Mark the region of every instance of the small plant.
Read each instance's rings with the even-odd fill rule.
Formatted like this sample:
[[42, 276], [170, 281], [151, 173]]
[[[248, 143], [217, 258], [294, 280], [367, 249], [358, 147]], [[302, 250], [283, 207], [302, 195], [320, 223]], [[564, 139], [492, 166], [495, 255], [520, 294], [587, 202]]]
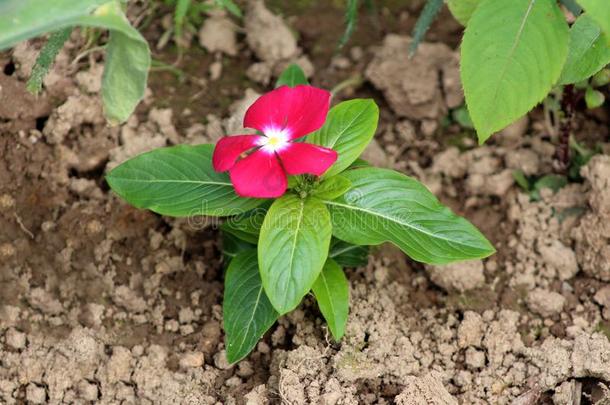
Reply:
[[[481, 143], [485, 142], [490, 136], [520, 118], [544, 99], [555, 86], [573, 85], [588, 79], [604, 68], [610, 61], [610, 7], [607, 0], [564, 0], [560, 2], [578, 18], [569, 26], [557, 0], [446, 0], [452, 14], [466, 27], [461, 46], [461, 76], [468, 110]], [[586, 93], [587, 106], [594, 107], [603, 104], [603, 93], [588, 87]], [[434, 3], [438, 0], [427, 0]]]
[[341, 266], [361, 265], [367, 254], [367, 246], [391, 242], [417, 261], [436, 264], [486, 257], [494, 253], [494, 248], [474, 226], [445, 207], [420, 182], [392, 170], [372, 167], [358, 158], [375, 134], [379, 109], [371, 99], [357, 99], [341, 102], [329, 110], [331, 93], [308, 85], [303, 72], [293, 64], [281, 76], [276, 89], [260, 97], [248, 110], [244, 119], [244, 126], [258, 130], [256, 135], [235, 135], [222, 138], [216, 145], [181, 145], [159, 149], [137, 156], [114, 169], [106, 177], [112, 189], [132, 205], [166, 215], [180, 217], [199, 215], [228, 217], [221, 227], [225, 236], [225, 255], [231, 259], [225, 275], [224, 324], [228, 360], [233, 363], [245, 357], [278, 317], [295, 309], [311, 290], [335, 340], [343, 336], [348, 315], [349, 287]]
[[27, 87], [33, 94], [41, 91], [43, 79], [75, 26], [107, 29], [111, 33], [105, 47], [106, 57], [102, 83], [102, 98], [106, 117], [112, 123], [120, 123], [128, 118], [144, 95], [151, 59], [148, 44], [138, 31], [130, 25], [123, 11], [123, 2], [118, 0], [54, 0], [50, 2], [31, 0], [2, 0], [0, 4], [0, 51], [11, 47], [19, 42], [48, 33], [52, 33], [37, 60]]

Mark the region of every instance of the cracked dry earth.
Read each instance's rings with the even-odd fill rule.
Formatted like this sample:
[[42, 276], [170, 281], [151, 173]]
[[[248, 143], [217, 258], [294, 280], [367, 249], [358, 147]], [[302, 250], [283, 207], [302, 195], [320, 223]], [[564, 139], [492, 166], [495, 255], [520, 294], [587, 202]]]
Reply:
[[[73, 36], [45, 83], [45, 92], [37, 99], [26, 94], [24, 86], [40, 43], [34, 40], [0, 56], [0, 213], [0, 403], [207, 404], [548, 404], [609, 403], [610, 397], [610, 168], [607, 114], [588, 115], [579, 121], [579, 132], [596, 138], [607, 154], [598, 154], [580, 171], [584, 181], [570, 184], [555, 193], [546, 189], [536, 202], [514, 184], [511, 172], [517, 168], [532, 176], [552, 172], [554, 147], [536, 113], [512, 126], [487, 146], [477, 147], [468, 139], [457, 147], [446, 140], [460, 128], [438, 126], [448, 111], [462, 104], [456, 52], [443, 43], [424, 44], [414, 60], [395, 58], [411, 39], [394, 33], [370, 47], [354, 47], [325, 64], [311, 62], [304, 47], [293, 37], [285, 19], [269, 11], [260, 1], [246, 8], [246, 37], [238, 36], [226, 16], [218, 15], [204, 23], [199, 45], [216, 57], [205, 62], [201, 94], [226, 85], [237, 101], [228, 106], [212, 105], [205, 112], [205, 121], [188, 107], [164, 106], [160, 94], [167, 89], [154, 84], [136, 114], [120, 127], [106, 127], [99, 99], [102, 59], [95, 58], [75, 67], [70, 63], [81, 39]], [[146, 150], [171, 144], [211, 142], [238, 127], [245, 109], [288, 61], [303, 62], [314, 83], [358, 71], [367, 78], [364, 87], [338, 97], [374, 96], [383, 109], [379, 130], [365, 157], [377, 165], [396, 168], [421, 179], [443, 201], [475, 223], [495, 244], [499, 253], [489, 259], [438, 267], [415, 264], [391, 246], [374, 247], [367, 267], [347, 270], [351, 291], [351, 311], [344, 340], [332, 342], [314, 301], [308, 296], [302, 306], [277, 322], [248, 358], [233, 366], [225, 362], [221, 314], [223, 271], [218, 233], [210, 219], [182, 220], [166, 218], [128, 206], [110, 193], [102, 174], [124, 160]], [[248, 82], [228, 84], [231, 67], [246, 60]], [[224, 59], [220, 73], [214, 63]]]

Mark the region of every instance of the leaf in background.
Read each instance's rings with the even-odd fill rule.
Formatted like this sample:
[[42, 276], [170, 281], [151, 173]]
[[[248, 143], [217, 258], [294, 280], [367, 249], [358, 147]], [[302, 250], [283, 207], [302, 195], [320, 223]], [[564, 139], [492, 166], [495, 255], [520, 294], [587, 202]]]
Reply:
[[302, 69], [298, 65], [293, 63], [288, 66], [281, 74], [278, 79], [276, 83], [276, 88], [281, 86], [286, 85], [290, 87], [294, 87], [301, 84], [305, 85], [309, 84], [306, 76]]
[[266, 214], [266, 209], [258, 208], [250, 212], [236, 217], [230, 217], [221, 225], [220, 229], [224, 232], [228, 232], [245, 241], [253, 244], [257, 244], [260, 231], [263, 222]]
[[238, 18], [242, 18], [243, 16], [241, 10], [236, 4], [233, 0], [216, 0], [216, 4], [225, 9]]
[[263, 335], [275, 322], [279, 315], [272, 307], [263, 289], [258, 267], [256, 249], [238, 254], [231, 262], [225, 276], [225, 287], [223, 305], [223, 320], [225, 332], [227, 360], [231, 363], [235, 363], [248, 355]]
[[177, 0], [174, 13], [174, 17], [175, 37], [178, 38], [182, 38], [183, 34], [184, 21], [189, 10], [191, 4], [191, 0]]
[[601, 28], [605, 35], [606, 39], [610, 43], [610, 3], [606, 0], [578, 0], [578, 2], [583, 8], [591, 17]]
[[244, 213], [260, 205], [264, 200], [237, 197], [227, 174], [214, 171], [211, 161], [214, 146], [210, 145], [180, 145], [175, 147], [162, 148], [136, 156], [112, 170], [106, 177], [107, 182], [116, 193], [135, 207], [149, 209], [160, 214], [177, 217], [185, 217], [197, 215], [229, 216]]
[[362, 153], [375, 134], [380, 110], [372, 99], [355, 99], [339, 103], [330, 110], [322, 128], [306, 137], [307, 142], [331, 148], [338, 153], [338, 159], [325, 173], [322, 177], [331, 177], [341, 172], [351, 165]]
[[228, 232], [222, 232], [222, 251], [224, 258], [225, 263], [230, 263], [231, 260], [239, 254], [245, 251], [256, 250], [256, 244], [249, 243], [234, 235]]
[[312, 195], [318, 198], [323, 199], [333, 199], [337, 198], [342, 195], [350, 189], [351, 183], [348, 179], [342, 176], [337, 175], [324, 180], [313, 190]]
[[31, 74], [26, 86], [28, 91], [33, 94], [37, 94], [41, 91], [44, 78], [50, 69], [57, 55], [69, 37], [72, 31], [72, 27], [67, 27], [54, 32], [50, 36], [48, 40], [41, 50], [32, 69]]
[[464, 35], [461, 49], [461, 78], [469, 111], [481, 144], [492, 134], [505, 127], [524, 115], [545, 97], [559, 78], [568, 50], [568, 26], [561, 11], [554, 0], [514, 0], [508, 1], [482, 0], [471, 17]]
[[577, 17], [582, 13], [582, 9], [577, 3], [575, 0], [560, 0], [560, 3], [564, 5], [573, 15]]
[[570, 30], [569, 50], [567, 60], [565, 64], [560, 78], [558, 84], [573, 84], [587, 79], [599, 71], [610, 62], [610, 47], [600, 28], [590, 16], [589, 14], [583, 14], [575, 21]]
[[476, 8], [480, 1], [481, 0], [447, 0], [447, 4], [450, 11], [456, 20], [458, 20], [463, 26], [467, 26], [467, 24], [472, 14]]
[[543, 176], [534, 183], [533, 188], [530, 193], [530, 197], [534, 200], [540, 200], [541, 198], [540, 191], [546, 188], [550, 189], [554, 192], [556, 192], [560, 189], [568, 184], [568, 181], [566, 176], [552, 174]]
[[315, 199], [301, 199], [294, 195], [288, 193], [273, 203], [266, 216], [260, 233], [258, 249], [258, 259], [264, 287], [267, 294], [275, 309], [281, 314], [291, 311], [299, 304], [304, 295], [308, 293], [323, 267], [327, 257], [331, 236], [330, 216], [324, 204]]
[[585, 92], [585, 101], [588, 109], [592, 109], [597, 108], [603, 105], [605, 100], [605, 97], [603, 93], [590, 87], [588, 87]]
[[360, 267], [368, 264], [369, 246], [357, 245], [351, 244], [335, 238], [331, 239], [331, 245], [328, 258], [332, 259], [342, 266], [347, 267]]
[[360, 1], [358, 0], [347, 0], [346, 8], [345, 21], [345, 29], [344, 33], [339, 41], [339, 49], [345, 46], [351, 37], [356, 26], [358, 21], [358, 12]]
[[78, 25], [102, 27], [110, 30], [110, 37], [106, 49], [106, 59], [102, 82], [102, 96], [106, 117], [113, 124], [124, 122], [133, 112], [140, 100], [144, 97], [149, 69], [151, 64], [151, 57], [147, 42], [136, 29], [132, 27], [124, 14], [118, 2], [109, 2], [97, 9], [93, 16], [80, 17], [77, 21]]
[[68, 27], [81, 26], [99, 27], [111, 30], [110, 39], [106, 47], [106, 60], [102, 86], [102, 95], [105, 113], [111, 123], [123, 122], [128, 118], [144, 95], [150, 63], [150, 53], [147, 42], [129, 23], [121, 9], [121, 3], [117, 0], [57, 0], [46, 2], [31, 0], [5, 0], [0, 3], [0, 50], [7, 48], [21, 41], [52, 31]]
[[427, 0], [427, 1], [415, 25], [412, 35], [412, 40], [409, 46], [409, 56], [411, 57], [415, 54], [418, 47], [443, 5], [443, 0]]
[[322, 271], [313, 285], [312, 290], [317, 301], [321, 312], [326, 320], [330, 330], [333, 336], [336, 341], [340, 340], [344, 333], [349, 311], [349, 284], [347, 279], [340, 266], [332, 259], [328, 259], [326, 262]]
[[411, 178], [391, 170], [375, 168], [353, 169], [342, 174], [352, 182], [352, 186], [348, 192], [338, 199], [331, 201], [324, 201], [330, 210], [334, 236], [347, 242], [360, 245], [376, 245], [388, 241], [393, 243], [416, 261], [433, 264], [444, 264], [456, 261], [487, 257], [495, 252], [494, 248], [484, 236], [468, 221], [456, 215], [438, 201], [422, 184]]
[[76, 25], [75, 20], [82, 16], [91, 14], [101, 5], [108, 2], [108, 0], [55, 0], [51, 1], [33, 0], [1, 0], [0, 5], [0, 50], [8, 48], [22, 41], [67, 27]]

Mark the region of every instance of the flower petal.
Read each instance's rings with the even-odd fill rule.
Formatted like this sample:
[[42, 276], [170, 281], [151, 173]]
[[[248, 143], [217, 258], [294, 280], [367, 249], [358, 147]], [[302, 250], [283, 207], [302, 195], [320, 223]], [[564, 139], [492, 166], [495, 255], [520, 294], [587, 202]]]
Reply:
[[282, 168], [278, 159], [274, 154], [270, 154], [263, 151], [256, 151], [247, 157], [238, 161], [230, 171], [230, 177], [237, 194], [243, 197], [272, 198], [281, 196], [285, 193], [287, 186], [287, 177]]
[[330, 103], [330, 93], [325, 90], [305, 85], [299, 85], [295, 87], [282, 86], [258, 98], [248, 109], [244, 118], [244, 126], [256, 129], [265, 133], [266, 129], [280, 130], [286, 128], [289, 133], [289, 139], [295, 139], [313, 132], [321, 127], [326, 119]]
[[235, 165], [235, 163], [241, 154], [258, 145], [259, 140], [261, 137], [257, 135], [235, 135], [221, 138], [216, 145], [213, 154], [213, 166], [216, 171], [221, 172], [226, 171]]
[[291, 175], [306, 174], [321, 175], [336, 161], [338, 156], [336, 151], [312, 144], [291, 142], [286, 148], [277, 151], [283, 166], [287, 173]]

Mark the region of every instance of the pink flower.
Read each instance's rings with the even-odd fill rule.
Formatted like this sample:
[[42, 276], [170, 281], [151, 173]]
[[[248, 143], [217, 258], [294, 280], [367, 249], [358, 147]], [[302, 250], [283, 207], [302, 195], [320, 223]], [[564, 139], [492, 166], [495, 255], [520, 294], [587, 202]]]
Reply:
[[311, 144], [293, 141], [319, 129], [326, 119], [330, 102], [330, 92], [310, 86], [299, 85], [295, 87], [282, 86], [258, 98], [248, 109], [244, 118], [244, 127], [253, 128], [259, 131], [264, 135], [235, 135], [221, 138], [216, 145], [213, 156], [213, 166], [216, 171], [223, 172], [228, 170], [237, 194], [243, 197], [272, 198], [283, 195], [287, 187], [287, 175], [310, 174], [320, 176], [337, 160], [337, 154], [334, 150]]

